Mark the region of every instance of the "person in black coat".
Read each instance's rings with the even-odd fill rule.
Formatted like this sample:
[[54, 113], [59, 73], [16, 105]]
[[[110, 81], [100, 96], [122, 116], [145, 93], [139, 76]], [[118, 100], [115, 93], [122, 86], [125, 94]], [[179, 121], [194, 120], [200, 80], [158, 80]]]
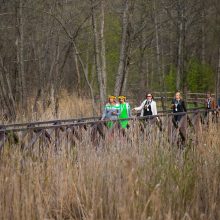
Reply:
[[[173, 111], [173, 113], [178, 113], [185, 112], [187, 111], [185, 103], [181, 96], [180, 92], [176, 92], [175, 97], [172, 101], [172, 107], [171, 107]], [[178, 124], [180, 121], [183, 115], [175, 115], [174, 118], [175, 122]]]

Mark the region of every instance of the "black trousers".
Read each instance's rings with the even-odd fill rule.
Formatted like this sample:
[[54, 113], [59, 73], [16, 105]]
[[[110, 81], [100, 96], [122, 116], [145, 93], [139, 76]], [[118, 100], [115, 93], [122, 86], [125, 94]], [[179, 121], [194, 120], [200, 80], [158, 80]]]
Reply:
[[175, 121], [179, 123], [183, 115], [175, 115], [174, 117]]

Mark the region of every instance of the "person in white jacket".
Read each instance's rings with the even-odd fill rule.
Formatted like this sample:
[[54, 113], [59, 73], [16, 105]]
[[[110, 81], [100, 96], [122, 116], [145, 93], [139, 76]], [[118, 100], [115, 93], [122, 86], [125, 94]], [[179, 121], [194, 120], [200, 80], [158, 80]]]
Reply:
[[153, 99], [153, 97], [151, 93], [147, 93], [146, 98], [141, 104], [139, 107], [135, 107], [133, 110], [137, 111], [141, 111], [141, 116], [144, 116], [157, 115], [157, 108], [156, 103]]

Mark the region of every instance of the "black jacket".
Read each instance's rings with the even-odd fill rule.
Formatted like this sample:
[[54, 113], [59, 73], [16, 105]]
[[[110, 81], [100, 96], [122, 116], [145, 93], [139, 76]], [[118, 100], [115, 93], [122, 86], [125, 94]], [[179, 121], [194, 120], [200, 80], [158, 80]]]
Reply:
[[[172, 108], [174, 113], [179, 112], [186, 112], [187, 111], [186, 106], [184, 100], [182, 100], [182, 99], [178, 101], [175, 99], [173, 99], [172, 102]], [[177, 106], [175, 106], [176, 103]]]

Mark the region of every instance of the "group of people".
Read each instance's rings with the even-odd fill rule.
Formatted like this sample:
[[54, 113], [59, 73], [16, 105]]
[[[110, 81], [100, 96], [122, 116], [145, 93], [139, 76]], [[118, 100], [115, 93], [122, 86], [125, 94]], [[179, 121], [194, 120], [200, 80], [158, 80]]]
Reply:
[[[117, 103], [116, 96], [109, 96], [108, 98], [108, 102], [105, 106], [104, 111], [102, 116], [102, 120], [107, 119], [115, 120], [116, 119], [121, 118], [119, 119], [127, 118], [131, 117], [131, 111], [130, 106], [128, 102], [126, 102], [126, 97], [124, 96], [120, 96], [118, 97], [118, 101]], [[128, 127], [128, 120], [123, 120], [119, 121], [120, 126], [124, 129]], [[114, 122], [112, 121], [108, 121], [107, 123], [107, 127], [110, 128], [112, 128], [114, 124]]]
[[[144, 117], [146, 116], [157, 115], [157, 105], [151, 93], [147, 93], [145, 98], [141, 105], [132, 109], [131, 110], [130, 104], [126, 101], [126, 97], [124, 96], [119, 96], [118, 98], [118, 102], [116, 96], [112, 96], [112, 95], [108, 97], [108, 102], [105, 106], [102, 116], [102, 120], [107, 119], [113, 120], [113, 121], [107, 121], [106, 125], [107, 125], [108, 128], [112, 128], [114, 126], [114, 120], [118, 119], [124, 119], [119, 121], [119, 124], [122, 129], [124, 129], [128, 127], [128, 120], [123, 120], [131, 117], [131, 111], [136, 111], [134, 112], [141, 111], [140, 116]], [[186, 106], [180, 92], [176, 92], [174, 98], [171, 103], [171, 108], [173, 113], [178, 113], [187, 112]], [[205, 107], [208, 111], [210, 109], [214, 109], [217, 107], [214, 98], [212, 98], [211, 93], [208, 92], [205, 101]], [[174, 120], [177, 125], [180, 121], [182, 117], [182, 114], [177, 114], [175, 115], [174, 116]]]

